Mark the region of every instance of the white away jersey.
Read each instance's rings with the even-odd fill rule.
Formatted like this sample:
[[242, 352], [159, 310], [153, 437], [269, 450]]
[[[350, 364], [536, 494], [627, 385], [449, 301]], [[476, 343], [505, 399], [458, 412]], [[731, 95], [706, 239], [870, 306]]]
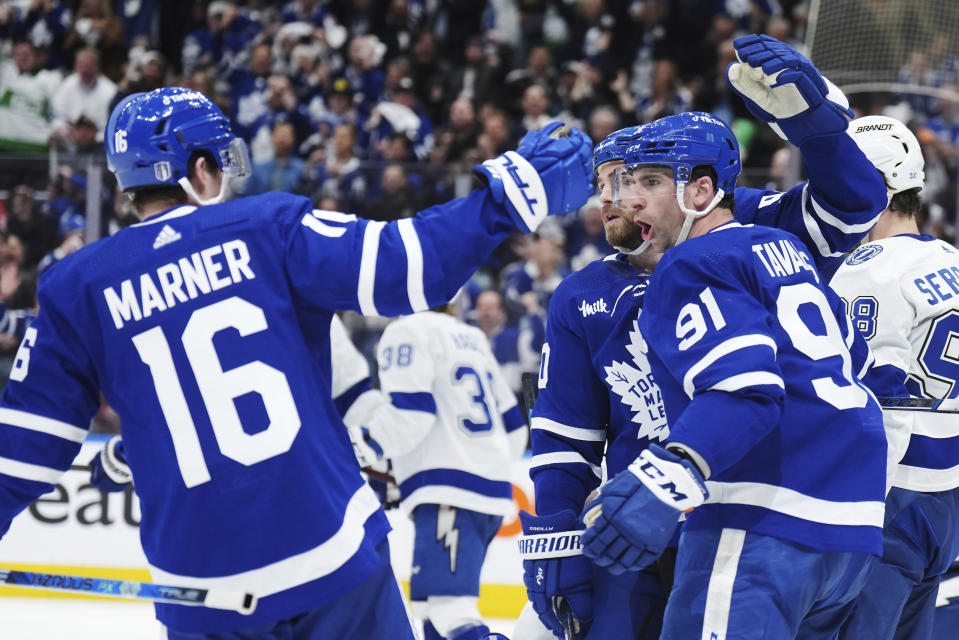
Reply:
[[[377, 353], [381, 389], [390, 396], [392, 404], [408, 417], [393, 430], [405, 430], [390, 440], [405, 443], [399, 451], [384, 445], [384, 454], [392, 459], [394, 473], [402, 495], [401, 507], [408, 513], [422, 503], [444, 504], [497, 515], [510, 515], [513, 509], [510, 476], [511, 460], [524, 452], [526, 441], [525, 424], [514, 395], [506, 382], [492, 353], [486, 336], [479, 330], [443, 313], [423, 312], [399, 319], [387, 326], [379, 343]], [[375, 439], [384, 428], [371, 426], [370, 430]]]
[[[886, 369], [887, 375], [903, 382], [911, 395], [930, 398], [959, 398], [959, 250], [928, 235], [900, 235], [865, 244], [852, 253], [843, 263], [829, 284], [846, 302], [850, 318], [871, 345], [878, 366]], [[886, 412], [887, 429], [891, 413], [897, 420], [912, 419], [912, 435], [892, 482], [893, 486], [920, 491], [940, 491], [959, 487], [959, 419], [953, 414], [926, 412]]]

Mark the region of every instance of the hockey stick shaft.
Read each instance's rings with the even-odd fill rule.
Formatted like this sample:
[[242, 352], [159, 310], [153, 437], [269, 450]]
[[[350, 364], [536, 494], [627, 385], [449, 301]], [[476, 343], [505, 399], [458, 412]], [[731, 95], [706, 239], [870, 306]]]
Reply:
[[531, 426], [531, 413], [538, 394], [538, 377], [536, 373], [524, 372], [521, 377], [522, 391], [524, 402], [526, 406], [526, 416], [527, 424]]
[[86, 594], [91, 595], [145, 600], [175, 604], [201, 606], [235, 611], [242, 614], [251, 614], [255, 609], [258, 600], [253, 594], [221, 589], [208, 589], [163, 585], [151, 583], [69, 575], [19, 571], [0, 569], [0, 584], [5, 585]]
[[880, 405], [883, 409], [890, 410], [919, 411], [940, 413], [959, 414], [959, 409], [941, 408], [945, 399], [924, 398], [914, 397], [877, 397]]

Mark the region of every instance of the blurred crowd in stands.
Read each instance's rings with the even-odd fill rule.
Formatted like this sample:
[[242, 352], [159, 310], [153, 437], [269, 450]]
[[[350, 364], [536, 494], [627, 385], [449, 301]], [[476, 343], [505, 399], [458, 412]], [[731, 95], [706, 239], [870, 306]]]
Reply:
[[[783, 189], [802, 178], [797, 159], [774, 132], [751, 117], [725, 81], [725, 68], [735, 57], [731, 39], [748, 32], [765, 32], [802, 49], [809, 10], [808, 0], [256, 0], [170, 1], [150, 0], [0, 0], [0, 300], [7, 312], [0, 324], [0, 370], [6, 369], [35, 304], [36, 283], [46, 268], [85, 243], [136, 221], [103, 165], [102, 135], [111, 108], [127, 94], [178, 84], [203, 92], [220, 105], [251, 149], [254, 173], [237, 191], [248, 194], [280, 189], [310, 196], [318, 208], [344, 211], [379, 220], [398, 219], [471, 190], [470, 166], [513, 147], [525, 133], [557, 118], [580, 126], [597, 142], [618, 128], [692, 109], [710, 111], [731, 124], [741, 144], [744, 168], [740, 184]], [[518, 391], [522, 371], [537, 371], [546, 310], [552, 291], [566, 274], [612, 251], [603, 237], [600, 202], [594, 197], [578, 212], [531, 235], [510, 238], [463, 291], [458, 302], [461, 313], [485, 331]], [[851, 96], [861, 115], [891, 108], [917, 130], [926, 152], [925, 231], [954, 241], [959, 107], [956, 101], [885, 94]], [[947, 88], [959, 83], [954, 34], [933, 39], [902, 62], [902, 80]], [[385, 321], [346, 315], [355, 340], [369, 357]]]

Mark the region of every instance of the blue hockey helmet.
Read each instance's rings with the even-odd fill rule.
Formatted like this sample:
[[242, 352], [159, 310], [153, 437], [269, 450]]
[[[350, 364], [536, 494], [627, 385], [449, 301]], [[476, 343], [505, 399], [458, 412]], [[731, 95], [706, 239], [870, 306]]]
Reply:
[[[677, 243], [685, 240], [694, 219], [705, 215], [719, 204], [724, 195], [733, 191], [741, 168], [740, 154], [737, 139], [728, 125], [711, 114], [703, 112], [686, 112], [680, 114], [667, 116], [643, 126], [625, 152], [624, 169], [629, 172], [642, 166], [665, 166], [672, 169], [676, 186], [676, 197], [680, 208], [687, 217]], [[693, 169], [698, 166], [710, 166], [716, 173], [716, 196], [702, 211], [686, 208], [683, 195]]]
[[117, 104], [110, 116], [105, 133], [106, 155], [109, 170], [115, 174], [121, 190], [128, 191], [146, 187], [179, 185], [200, 204], [209, 204], [223, 200], [227, 179], [223, 180], [220, 196], [204, 202], [197, 197], [188, 178], [188, 163], [193, 152], [204, 150], [210, 152], [226, 178], [248, 176], [250, 162], [245, 143], [232, 133], [229, 121], [212, 101], [201, 93], [183, 87], [165, 87], [146, 93], [132, 94]]
[[598, 174], [598, 170], [600, 166], [608, 162], [624, 160], [626, 150], [630, 144], [636, 137], [643, 125], [639, 125], [620, 129], [610, 134], [593, 148], [593, 164], [594, 176]]

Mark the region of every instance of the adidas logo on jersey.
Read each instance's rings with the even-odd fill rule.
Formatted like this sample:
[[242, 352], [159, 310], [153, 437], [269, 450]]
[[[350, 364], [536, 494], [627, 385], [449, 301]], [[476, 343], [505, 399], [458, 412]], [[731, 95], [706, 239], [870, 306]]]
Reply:
[[164, 225], [153, 244], [153, 248], [157, 249], [182, 238], [181, 234], [168, 225]]
[[578, 307], [584, 317], [586, 317], [598, 313], [608, 313], [608, 310], [605, 299], [601, 299], [589, 304], [584, 299]]

